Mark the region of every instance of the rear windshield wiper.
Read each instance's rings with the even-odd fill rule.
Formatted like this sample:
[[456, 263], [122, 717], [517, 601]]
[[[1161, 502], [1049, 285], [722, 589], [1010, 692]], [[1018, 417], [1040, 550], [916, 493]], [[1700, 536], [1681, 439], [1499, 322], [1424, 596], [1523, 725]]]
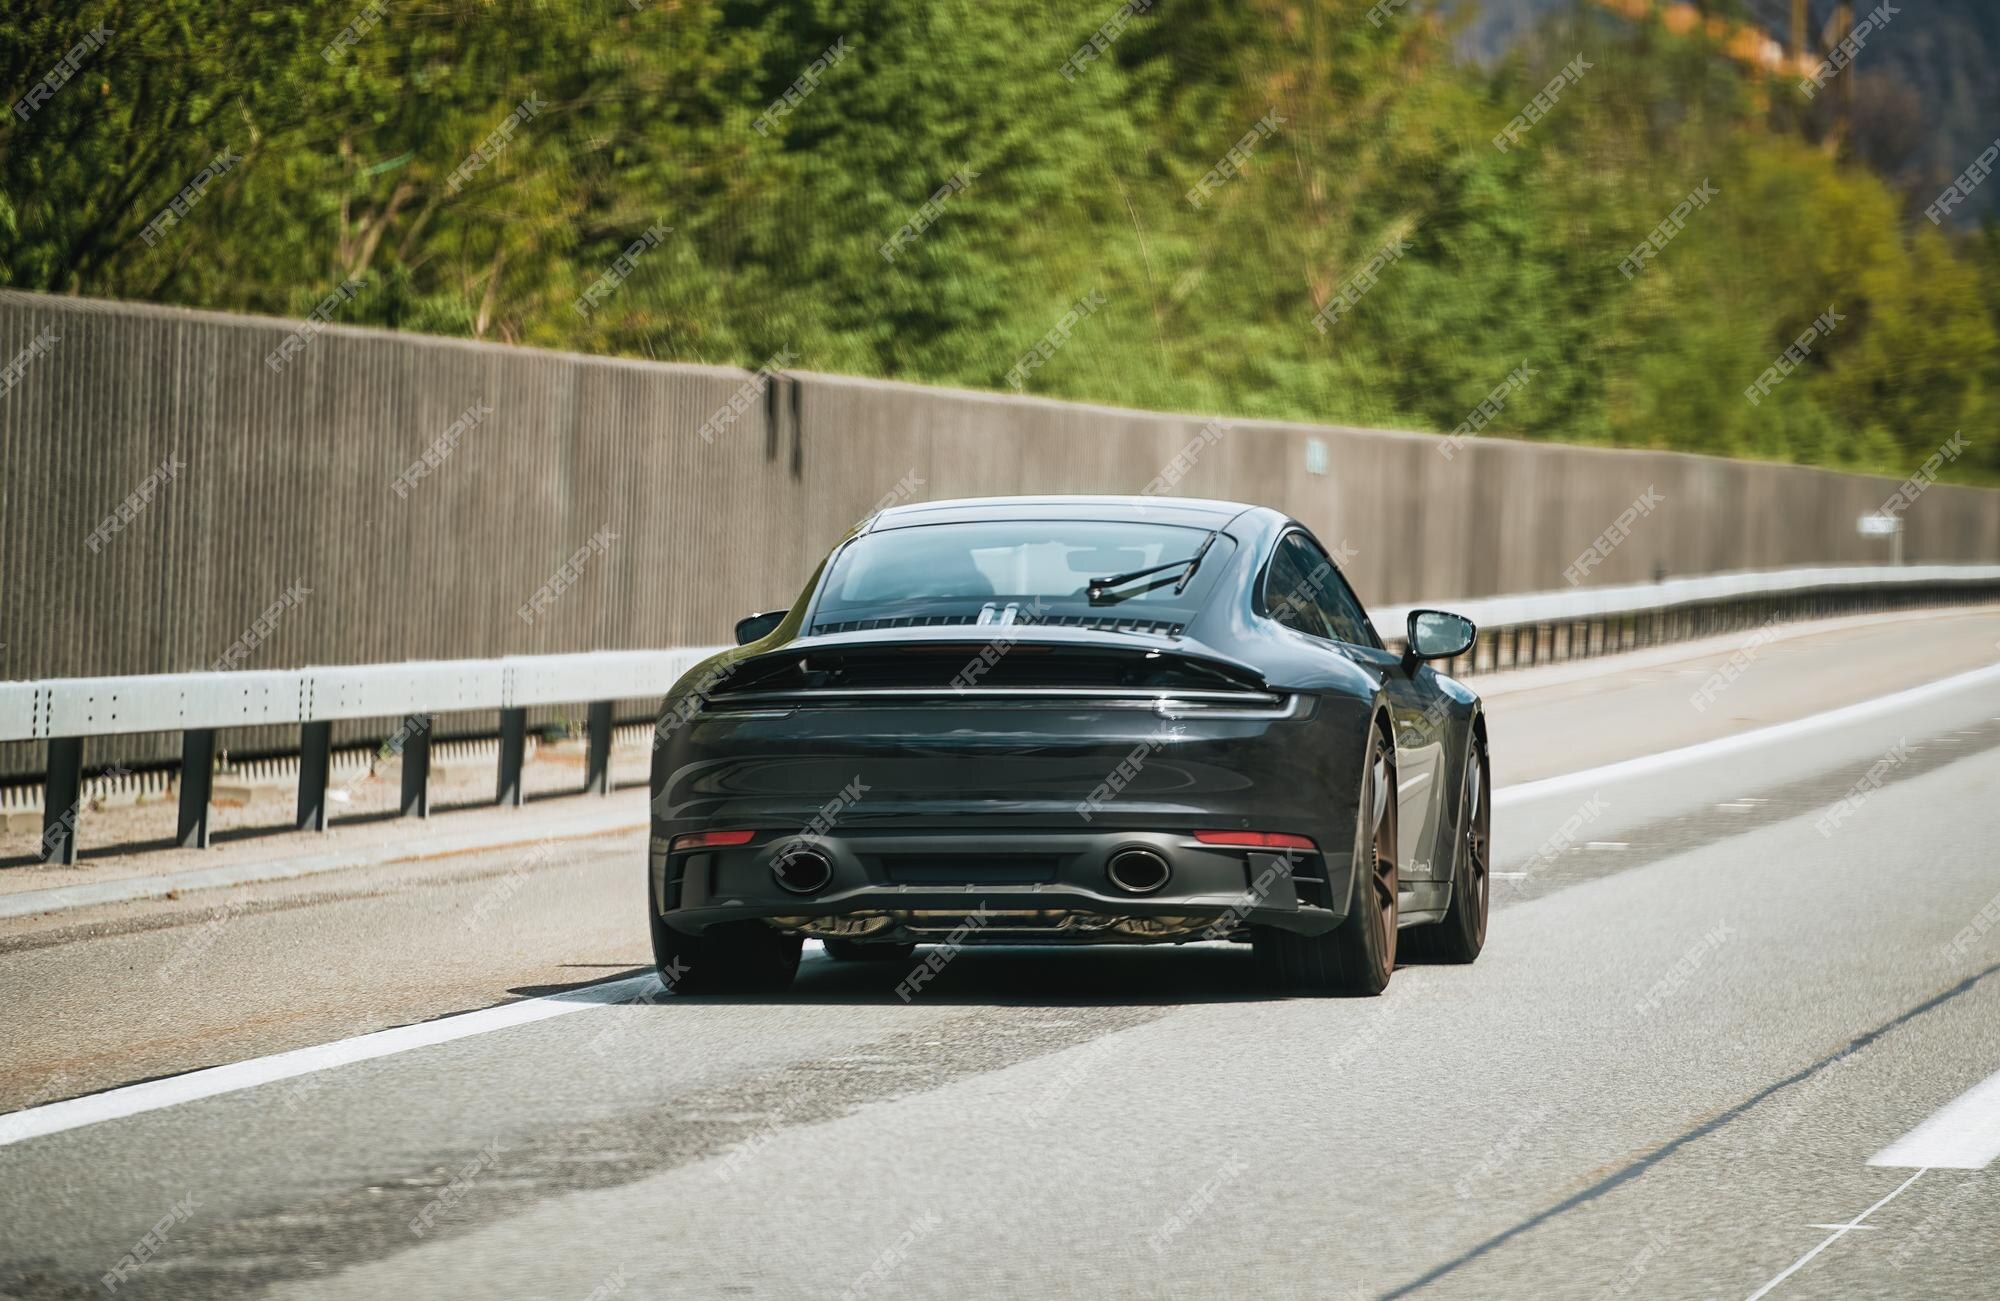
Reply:
[[1184, 591], [1218, 534], [1219, 530], [1211, 532], [1193, 555], [1179, 560], [1111, 576], [1089, 579], [1086, 585], [1086, 597], [1094, 605], [1114, 603], [1140, 595], [1166, 585], [1167, 580], [1163, 579], [1129, 593], [1120, 594], [1110, 591], [1136, 579], [1178, 570], [1182, 572], [1174, 587], [1175, 596]]
[[1174, 590], [1174, 595], [1180, 595], [1191, 581], [1200, 564], [1219, 534], [1219, 530], [1212, 530], [1188, 562], [1186, 568]]

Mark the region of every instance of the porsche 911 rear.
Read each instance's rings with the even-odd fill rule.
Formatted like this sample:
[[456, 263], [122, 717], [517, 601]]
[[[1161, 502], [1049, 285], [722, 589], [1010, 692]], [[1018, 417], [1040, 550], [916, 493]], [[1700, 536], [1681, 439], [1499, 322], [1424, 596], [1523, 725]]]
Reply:
[[1294, 522], [1274, 511], [1227, 502], [1141, 498], [997, 498], [910, 504], [883, 510], [838, 543], [791, 608], [739, 620], [738, 645], [694, 669], [665, 699], [652, 775], [649, 906], [656, 962], [668, 984], [680, 991], [780, 988], [794, 976], [803, 937], [819, 937], [839, 960], [907, 957], [917, 943], [1151, 943], [1248, 937], [1259, 969], [1282, 986], [1312, 992], [1379, 993], [1393, 970], [1399, 904], [1395, 760], [1380, 643], [1343, 651], [1324, 602], [1343, 580]]
[[667, 717], [657, 761], [650, 874], [656, 917], [686, 937], [750, 921], [785, 933], [898, 946], [921, 942], [1168, 942], [1234, 936], [1251, 923], [1318, 935], [1339, 924], [1349, 901], [1355, 806], [1325, 792], [1346, 789], [1370, 720], [1351, 702], [1269, 690], [1250, 672], [1167, 637], [1132, 631], [1039, 627], [968, 636], [974, 629], [946, 627], [808, 637], [744, 662]]

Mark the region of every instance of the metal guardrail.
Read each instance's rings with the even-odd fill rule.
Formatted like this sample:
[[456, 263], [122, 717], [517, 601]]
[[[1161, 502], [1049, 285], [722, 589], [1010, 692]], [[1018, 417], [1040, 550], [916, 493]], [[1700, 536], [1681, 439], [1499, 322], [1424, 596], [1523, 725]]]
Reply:
[[500, 730], [497, 798], [502, 805], [521, 805], [528, 707], [588, 702], [585, 790], [608, 794], [613, 702], [662, 695], [684, 671], [720, 648], [688, 648], [663, 651], [609, 652], [293, 669], [0, 682], [0, 741], [40, 740], [47, 743], [42, 849], [44, 863], [74, 864], [86, 738], [144, 732], [178, 731], [183, 735], [177, 837], [182, 846], [207, 847], [216, 735], [223, 728], [295, 723], [301, 729], [297, 827], [325, 831], [333, 722], [346, 719], [400, 717], [401, 815], [428, 817], [431, 719], [441, 712], [499, 710]]
[[1545, 664], [1722, 634], [1779, 621], [2000, 600], [2000, 565], [1916, 565], [1899, 567], [1815, 567], [1670, 579], [1652, 583], [1580, 588], [1497, 597], [1379, 607], [1371, 612], [1379, 632], [1394, 646], [1401, 647], [1409, 611], [1442, 607], [1471, 619], [1480, 629], [1472, 650], [1442, 666], [1453, 675]]
[[[608, 794], [613, 702], [661, 695], [688, 669], [719, 647], [239, 672], [217, 672], [0, 683], [0, 741], [42, 740], [48, 746], [42, 845], [45, 863], [75, 863], [85, 738], [141, 732], [182, 732], [178, 839], [183, 846], [206, 847], [217, 730], [292, 723], [301, 729], [297, 827], [324, 831], [334, 720], [401, 717], [403, 816], [427, 816], [431, 717], [441, 712], [499, 710], [498, 802], [521, 805], [526, 713], [530, 706], [588, 702], [585, 790]], [[1472, 650], [1445, 666], [1454, 675], [1556, 662], [1708, 636], [1781, 620], [2000, 599], [2000, 565], [1932, 565], [1900, 567], [1816, 568], [1733, 574], [1436, 603], [1474, 620], [1481, 628]], [[1378, 607], [1373, 617], [1394, 646], [1415, 605]]]

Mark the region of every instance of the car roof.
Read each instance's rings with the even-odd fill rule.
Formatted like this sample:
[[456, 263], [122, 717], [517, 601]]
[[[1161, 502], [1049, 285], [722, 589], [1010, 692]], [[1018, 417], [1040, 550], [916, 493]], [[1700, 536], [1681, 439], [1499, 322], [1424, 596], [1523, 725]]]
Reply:
[[1039, 519], [1073, 519], [1146, 522], [1219, 529], [1246, 512], [1262, 509], [1248, 504], [1218, 500], [1154, 496], [1080, 495], [1042, 495], [954, 499], [895, 506], [880, 511], [864, 525], [862, 532], [936, 524]]

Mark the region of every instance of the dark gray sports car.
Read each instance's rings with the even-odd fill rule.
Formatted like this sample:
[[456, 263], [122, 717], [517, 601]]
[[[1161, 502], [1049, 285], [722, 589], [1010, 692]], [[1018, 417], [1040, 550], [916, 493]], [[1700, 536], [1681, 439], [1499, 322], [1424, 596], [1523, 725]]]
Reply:
[[918, 944], [940, 945], [898, 988], [907, 999], [959, 944], [1250, 942], [1266, 976], [1288, 991], [1378, 994], [1399, 957], [1468, 963], [1481, 951], [1488, 913], [1488, 775], [1484, 718], [1477, 696], [1426, 662], [1465, 653], [1475, 632], [1464, 618], [1432, 610], [1411, 614], [1404, 651], [1388, 650], [1334, 562], [1305, 526], [1275, 510], [1224, 502], [1138, 496], [948, 500], [879, 512], [833, 549], [790, 610], [746, 617], [737, 627], [739, 646], [693, 669], [664, 700], [652, 766], [649, 919], [662, 980], [683, 992], [774, 990], [791, 981], [808, 935], [841, 960], [910, 959]]

